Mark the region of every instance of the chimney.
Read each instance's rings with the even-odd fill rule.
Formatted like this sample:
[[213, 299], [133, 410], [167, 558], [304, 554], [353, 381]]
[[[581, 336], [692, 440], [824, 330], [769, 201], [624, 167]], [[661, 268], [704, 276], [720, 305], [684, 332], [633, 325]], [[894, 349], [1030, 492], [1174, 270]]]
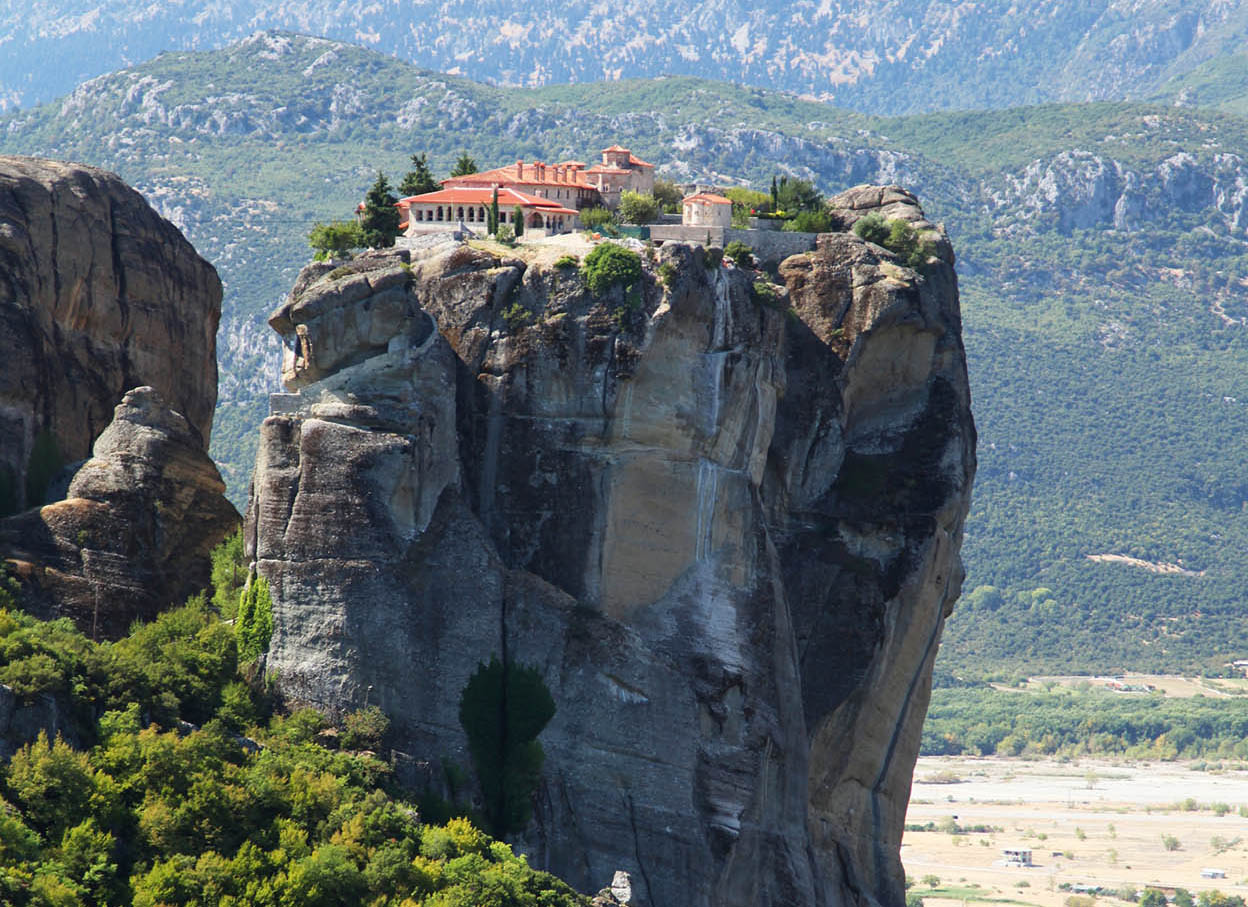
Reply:
[[564, 168], [559, 165], [555, 165], [555, 182], [562, 182], [565, 180], [564, 173]]
[[523, 160], [519, 160], [516, 162], [517, 174], [517, 179], [522, 180], [524, 177], [524, 164]]

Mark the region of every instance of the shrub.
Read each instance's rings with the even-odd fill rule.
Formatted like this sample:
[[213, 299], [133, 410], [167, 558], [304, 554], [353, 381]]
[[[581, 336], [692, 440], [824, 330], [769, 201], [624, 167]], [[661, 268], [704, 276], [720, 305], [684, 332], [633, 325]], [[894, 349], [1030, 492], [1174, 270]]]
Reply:
[[926, 888], [935, 889], [939, 887], [941, 881], [939, 877], [933, 874], [927, 874], [922, 877], [921, 881]]
[[793, 218], [785, 223], [782, 229], [786, 231], [797, 232], [822, 233], [832, 230], [832, 222], [830, 214], [822, 210], [817, 211], [801, 211]]
[[758, 280], [752, 286], [752, 296], [757, 303], [770, 307], [777, 307], [780, 301], [780, 297], [775, 287], [765, 280]]
[[503, 318], [509, 330], [514, 332], [519, 330], [528, 324], [533, 320], [533, 315], [518, 301], [510, 304], [503, 312]]
[[604, 242], [593, 249], [585, 258], [582, 268], [582, 274], [590, 290], [596, 293], [604, 292], [614, 285], [630, 286], [640, 279], [642, 272], [640, 256], [616, 243]]
[[882, 246], [887, 241], [889, 234], [889, 228], [883, 216], [877, 213], [871, 213], [858, 220], [853, 227], [853, 231], [860, 239]]
[[225, 618], [232, 619], [236, 614], [240, 595], [248, 574], [244, 553], [242, 525], [236, 531], [228, 536], [210, 553], [211, 567], [212, 603]]
[[708, 241], [708, 245], [704, 247], [704, 259], [705, 267], [709, 270], [714, 271], [719, 269], [722, 263], [724, 251], [721, 247], [711, 246]]
[[1168, 834], [1162, 834], [1162, 841], [1163, 847], [1166, 851], [1171, 852], [1181, 849], [1181, 843], [1175, 836]]
[[660, 205], [653, 195], [634, 192], [626, 190], [621, 195], [619, 210], [620, 217], [625, 223], [636, 224], [647, 224], [652, 223], [658, 219]]
[[653, 188], [653, 195], [665, 213], [680, 213], [683, 200], [683, 194], [679, 187], [673, 182], [665, 179], [656, 179]]
[[334, 258], [349, 258], [352, 250], [365, 246], [364, 235], [359, 223], [353, 220], [324, 222], [316, 222], [308, 235], [308, 242], [314, 251], [316, 260], [324, 260]]
[[676, 276], [677, 270], [671, 262], [664, 262], [658, 268], [658, 276], [665, 287], [670, 287]]
[[373, 750], [379, 749], [384, 738], [390, 728], [390, 720], [378, 706], [369, 706], [345, 715], [341, 744], [345, 749], [358, 750], [364, 749]]
[[591, 207], [580, 211], [580, 219], [583, 226], [590, 230], [596, 230], [609, 224], [613, 224], [615, 220], [615, 215], [605, 207]]
[[554, 262], [554, 267], [560, 269], [567, 269], [578, 268], [580, 263], [577, 256], [569, 254], [563, 255]]
[[740, 267], [747, 268], [752, 266], [754, 258], [752, 248], [748, 245], [738, 240], [733, 240], [726, 244], [724, 248], [724, 255], [735, 264]]
[[494, 234], [497, 241], [501, 243], [510, 245], [515, 242], [516, 235], [515, 230], [511, 224], [503, 223], [498, 226]]

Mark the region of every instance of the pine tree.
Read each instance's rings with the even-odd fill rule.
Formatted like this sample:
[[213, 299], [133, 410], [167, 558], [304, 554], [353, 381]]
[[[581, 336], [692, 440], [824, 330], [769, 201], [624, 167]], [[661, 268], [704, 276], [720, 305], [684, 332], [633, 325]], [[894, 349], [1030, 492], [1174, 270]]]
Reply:
[[375, 248], [392, 247], [398, 231], [400, 215], [396, 206], [397, 200], [384, 174], [379, 171], [376, 180], [367, 193], [364, 212], [361, 224], [365, 245]]
[[474, 160], [465, 153], [460, 156], [451, 172], [451, 177], [457, 177], [464, 176], [478, 172], [478, 166]]
[[427, 155], [423, 153], [419, 155], [411, 155], [413, 169], [405, 175], [399, 187], [400, 194], [405, 197], [437, 191], [439, 187], [427, 163]]

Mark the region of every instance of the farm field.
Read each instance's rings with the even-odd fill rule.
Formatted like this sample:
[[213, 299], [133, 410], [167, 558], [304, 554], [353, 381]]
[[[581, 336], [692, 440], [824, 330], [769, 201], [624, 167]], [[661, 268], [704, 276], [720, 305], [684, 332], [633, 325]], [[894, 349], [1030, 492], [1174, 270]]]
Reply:
[[[1248, 807], [1248, 764], [1079, 760], [1070, 761], [956, 757], [920, 757], [906, 820], [909, 828], [935, 823], [937, 830], [905, 832], [901, 853], [906, 872], [927, 907], [952, 907], [973, 902], [1008, 903], [1060, 907], [1074, 892], [1062, 886], [1095, 886], [1115, 890], [1152, 886], [1248, 894], [1248, 819], [1240, 814], [1241, 806]], [[1004, 849], [1030, 848], [1034, 867], [1005, 866]], [[1107, 906], [1128, 902], [1103, 891], [1098, 902]], [[1202, 878], [1205, 868], [1225, 871], [1225, 879]], [[951, 820], [964, 829], [982, 829], [959, 834], [948, 832]]]

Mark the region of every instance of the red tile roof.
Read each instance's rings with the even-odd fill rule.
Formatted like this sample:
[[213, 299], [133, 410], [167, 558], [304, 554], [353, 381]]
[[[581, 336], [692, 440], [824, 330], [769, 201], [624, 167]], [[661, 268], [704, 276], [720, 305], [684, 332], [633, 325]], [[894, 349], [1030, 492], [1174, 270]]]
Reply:
[[[568, 186], [588, 189], [594, 188], [584, 179], [584, 170], [571, 168], [564, 165], [544, 165], [540, 168], [534, 163], [523, 163], [523, 175], [520, 175], [518, 165], [514, 164], [490, 170], [442, 180], [442, 185], [461, 186], [483, 184], [501, 184]], [[563, 179], [556, 179], [556, 166], [562, 169]]]
[[[494, 187], [448, 187], [434, 192], [402, 198], [398, 204], [402, 207], [410, 207], [412, 203], [433, 204], [472, 205], [487, 206], [492, 203]], [[527, 194], [510, 187], [502, 187], [498, 189], [499, 206], [509, 208], [518, 205], [525, 207], [539, 208], [550, 213], [562, 213], [577, 214], [575, 210], [564, 207], [557, 202], [549, 199]]]
[[711, 193], [698, 193], [682, 199], [684, 203], [695, 202], [713, 204], [726, 204], [731, 205], [732, 201], [726, 197]]
[[618, 144], [614, 144], [607, 148], [603, 149], [601, 153], [628, 153], [629, 149], [624, 148]]
[[635, 167], [642, 167], [651, 168], [655, 165], [644, 161], [636, 157], [630, 153], [629, 164]]

